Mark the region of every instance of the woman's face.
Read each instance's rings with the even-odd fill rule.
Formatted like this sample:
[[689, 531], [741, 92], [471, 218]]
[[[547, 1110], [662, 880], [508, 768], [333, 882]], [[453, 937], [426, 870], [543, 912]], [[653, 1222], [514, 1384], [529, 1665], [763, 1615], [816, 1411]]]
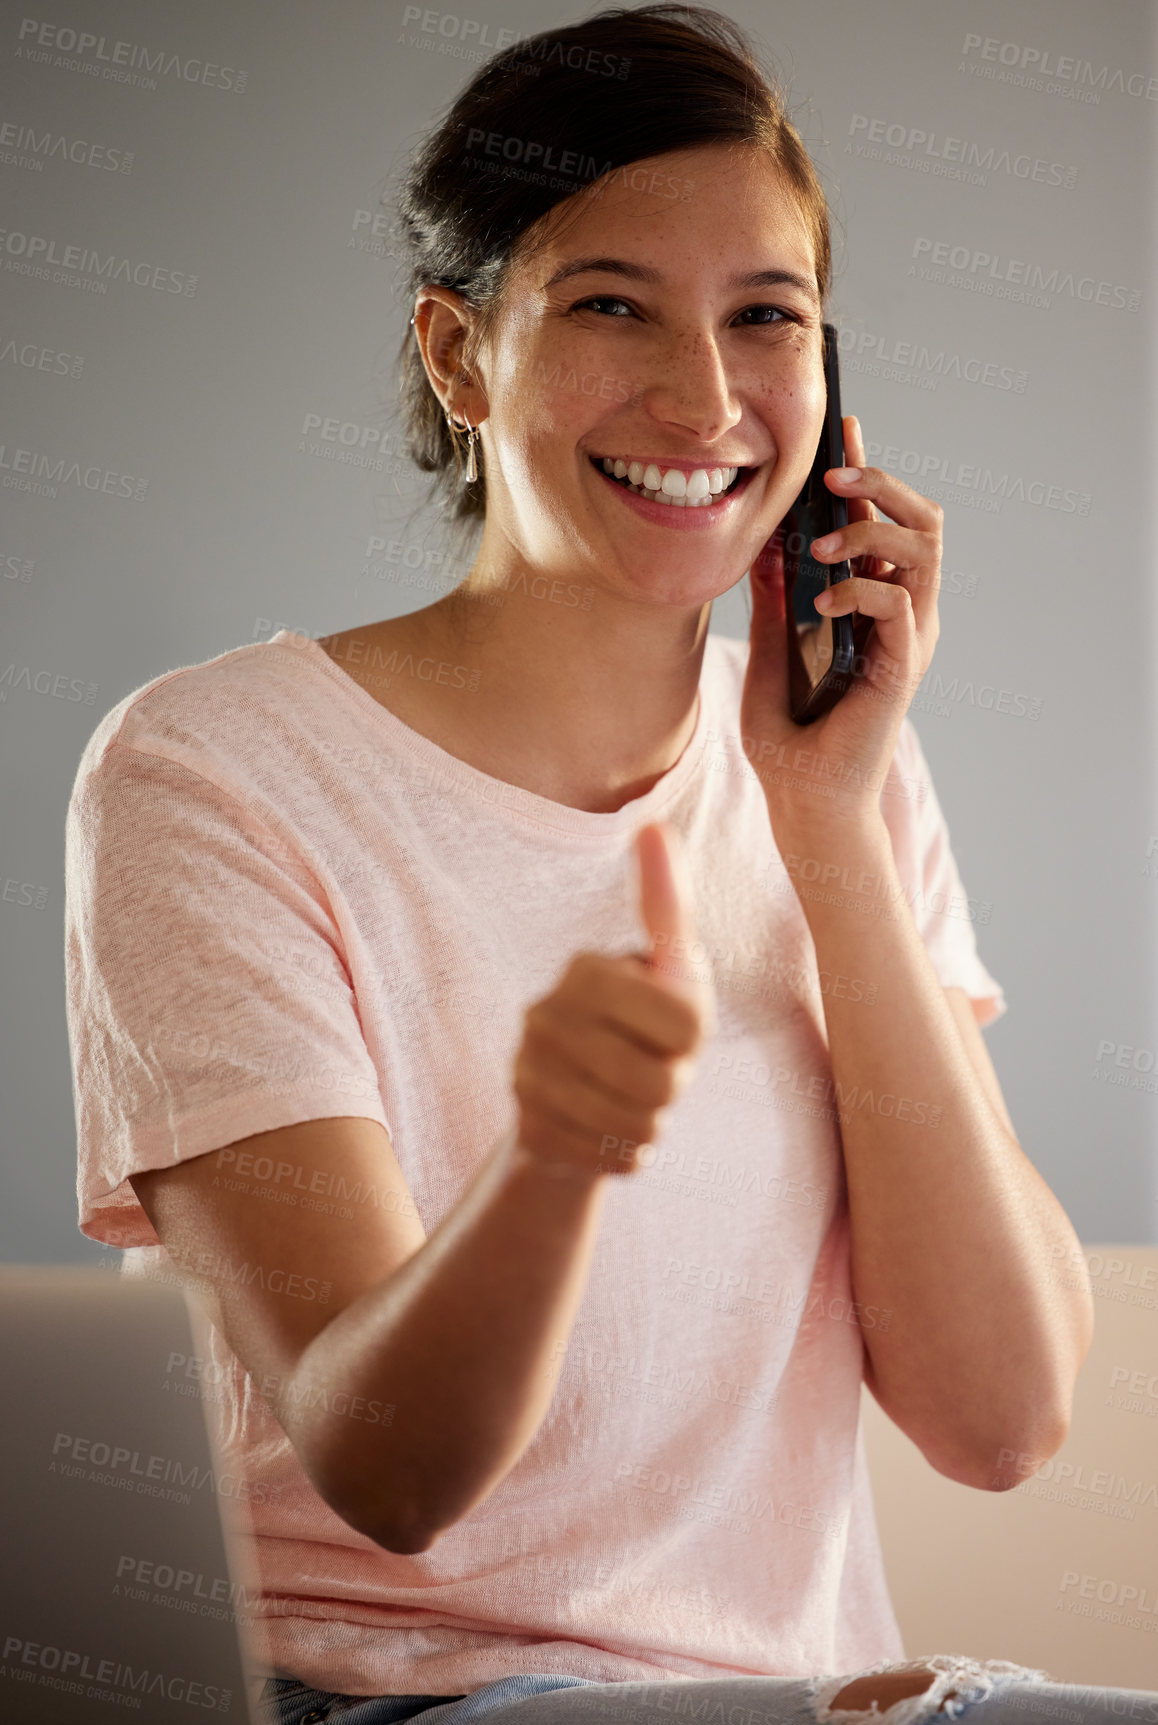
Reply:
[[[503, 322], [477, 367], [489, 412], [483, 427], [488, 502], [485, 546], [497, 531], [530, 566], [630, 598], [694, 605], [714, 598], [740, 580], [808, 477], [825, 412], [821, 313], [811, 241], [794, 197], [762, 151], [713, 146], [665, 154], [614, 172], [597, 193], [577, 196], [557, 238], [513, 270]], [[605, 474], [604, 457], [628, 464], [627, 480], [677, 496], [683, 474], [684, 504], [652, 501]], [[747, 469], [724, 500], [701, 504], [705, 480], [714, 499], [733, 468]]]

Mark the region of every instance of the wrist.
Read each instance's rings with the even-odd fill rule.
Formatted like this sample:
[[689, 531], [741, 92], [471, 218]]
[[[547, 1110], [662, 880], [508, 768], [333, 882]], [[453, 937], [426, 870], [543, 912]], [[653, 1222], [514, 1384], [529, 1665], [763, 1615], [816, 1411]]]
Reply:
[[809, 921], [837, 910], [885, 915], [894, 911], [905, 895], [887, 827], [878, 812], [875, 817], [868, 815], [856, 822], [796, 823], [774, 827], [774, 837], [783, 864]]
[[526, 1146], [515, 1131], [510, 1134], [503, 1147], [507, 1164], [517, 1175], [545, 1188], [562, 1192], [570, 1188], [581, 1194], [588, 1192], [603, 1181], [610, 1170], [575, 1161], [554, 1160]]
[[891, 836], [878, 802], [833, 806], [824, 812], [802, 815], [797, 812], [788, 813], [769, 800], [768, 807], [770, 826], [782, 857], [790, 853], [828, 861], [843, 859], [850, 863], [861, 857], [869, 859], [868, 866], [893, 857]]

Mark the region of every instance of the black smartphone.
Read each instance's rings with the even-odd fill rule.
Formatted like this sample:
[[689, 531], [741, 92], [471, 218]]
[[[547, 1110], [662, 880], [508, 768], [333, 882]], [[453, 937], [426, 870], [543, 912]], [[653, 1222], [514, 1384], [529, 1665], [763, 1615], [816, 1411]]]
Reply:
[[850, 685], [857, 657], [862, 654], [873, 629], [873, 621], [857, 613], [828, 618], [815, 609], [814, 598], [829, 586], [850, 578], [850, 562], [824, 565], [814, 560], [810, 552], [811, 541], [847, 525], [847, 501], [824, 485], [824, 471], [845, 465], [836, 327], [827, 321], [823, 326], [827, 407], [825, 421], [809, 478], [781, 523], [784, 571], [785, 613], [789, 673], [789, 713], [798, 725], [810, 724], [833, 707]]

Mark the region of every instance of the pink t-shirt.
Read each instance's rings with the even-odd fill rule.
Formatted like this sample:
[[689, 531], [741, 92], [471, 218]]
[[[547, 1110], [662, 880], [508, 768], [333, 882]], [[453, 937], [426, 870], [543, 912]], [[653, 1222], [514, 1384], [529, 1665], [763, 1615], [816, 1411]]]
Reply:
[[[238, 1497], [250, 1504], [261, 1583], [261, 1637], [269, 1663], [322, 1688], [352, 1693], [464, 1693], [511, 1672], [569, 1673], [598, 1680], [835, 1673], [905, 1656], [882, 1566], [859, 1424], [865, 1330], [890, 1314], [851, 1303], [847, 1196], [822, 1003], [827, 988], [867, 991], [863, 980], [820, 976], [794, 878], [806, 889], [808, 866], [780, 857], [738, 727], [748, 642], [708, 635], [695, 734], [677, 764], [645, 795], [608, 814], [580, 811], [506, 784], [455, 758], [393, 716], [312, 641], [280, 629], [272, 638], [160, 676], [123, 698], [97, 726], [80, 761], [67, 819], [67, 1002], [79, 1144], [80, 1229], [123, 1248], [135, 1273], [164, 1273], [168, 1260], [126, 1177], [214, 1151], [248, 1135], [323, 1116], [362, 1115], [385, 1124], [428, 1236], [456, 1203], [515, 1116], [509, 1077], [527, 1006], [550, 988], [579, 949], [624, 953], [644, 945], [630, 846], [639, 825], [659, 817], [678, 829], [688, 858], [700, 946], [685, 956], [711, 973], [719, 1024], [646, 1167], [608, 1187], [593, 1262], [554, 1398], [532, 1444], [490, 1495], [421, 1554], [393, 1555], [352, 1530], [318, 1497], [256, 1386], [216, 1333], [198, 1378], [216, 1398]], [[913, 914], [940, 982], [965, 988], [983, 1025], [1006, 1010], [1002, 991], [977, 957], [972, 920], [916, 731], [906, 718], [881, 803]], [[299, 1191], [271, 1169], [270, 1200], [309, 1207], [395, 1201], [373, 1191]], [[229, 1266], [233, 1280], [278, 1275], [286, 1292], [292, 1265]], [[326, 1299], [325, 1285], [301, 1282], [296, 1297]], [[389, 1420], [384, 1402], [350, 1416]]]

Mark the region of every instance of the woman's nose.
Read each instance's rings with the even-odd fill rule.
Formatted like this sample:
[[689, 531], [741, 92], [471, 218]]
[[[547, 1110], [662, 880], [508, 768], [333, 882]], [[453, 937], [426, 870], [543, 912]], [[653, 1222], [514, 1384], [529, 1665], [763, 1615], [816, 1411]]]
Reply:
[[713, 336], [700, 333], [672, 337], [653, 358], [653, 369], [643, 391], [643, 405], [658, 422], [687, 428], [704, 441], [715, 439], [739, 421], [743, 413], [724, 359]]

